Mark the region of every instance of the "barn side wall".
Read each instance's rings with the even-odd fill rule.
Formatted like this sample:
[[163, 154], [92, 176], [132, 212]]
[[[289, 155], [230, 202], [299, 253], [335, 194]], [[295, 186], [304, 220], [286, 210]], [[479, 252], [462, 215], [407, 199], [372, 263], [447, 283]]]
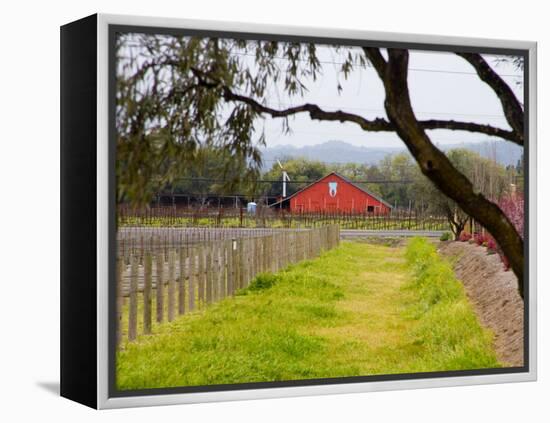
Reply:
[[[292, 212], [317, 212], [321, 211], [330, 212], [339, 212], [364, 213], [369, 211], [378, 214], [386, 214], [390, 211], [389, 207], [370, 195], [336, 175], [329, 175], [300, 192], [290, 199], [290, 208]], [[329, 183], [336, 182], [336, 193], [333, 197], [329, 192]]]

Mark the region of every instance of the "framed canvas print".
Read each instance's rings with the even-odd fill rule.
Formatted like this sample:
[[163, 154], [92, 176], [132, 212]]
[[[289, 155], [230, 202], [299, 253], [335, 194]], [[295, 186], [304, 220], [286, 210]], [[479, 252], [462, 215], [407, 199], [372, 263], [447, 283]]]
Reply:
[[95, 14], [61, 27], [61, 395], [95, 408], [105, 408], [524, 381], [536, 379], [536, 44], [532, 42], [478, 39]]

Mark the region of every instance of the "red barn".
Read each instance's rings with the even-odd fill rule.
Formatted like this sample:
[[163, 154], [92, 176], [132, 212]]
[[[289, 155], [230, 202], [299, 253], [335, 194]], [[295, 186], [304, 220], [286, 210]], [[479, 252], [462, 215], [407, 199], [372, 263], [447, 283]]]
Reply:
[[391, 209], [391, 205], [376, 195], [335, 172], [333, 172], [328, 175], [302, 189], [294, 194], [283, 200], [288, 206], [291, 212], [316, 212], [323, 211], [332, 212], [363, 213], [368, 212], [376, 214], [385, 214], [389, 213]]

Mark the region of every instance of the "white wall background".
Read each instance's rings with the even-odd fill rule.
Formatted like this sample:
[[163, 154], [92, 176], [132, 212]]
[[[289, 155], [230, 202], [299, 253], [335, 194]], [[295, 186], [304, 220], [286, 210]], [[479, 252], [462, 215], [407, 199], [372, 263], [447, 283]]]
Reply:
[[479, 37], [536, 40], [539, 45], [539, 217], [548, 217], [550, 201], [544, 194], [545, 184], [550, 182], [548, 160], [549, 127], [544, 117], [549, 110], [550, 36], [545, 2], [532, 0], [517, 1], [499, 0], [422, 1], [398, 0], [369, 2], [348, 0], [311, 2], [291, 0], [265, 1], [230, 0], [180, 1], [161, 0], [32, 1], [21, 0], [2, 4], [0, 64], [1, 133], [0, 152], [1, 213], [0, 248], [0, 421], [133, 421], [222, 421], [226, 422], [333, 421], [488, 422], [549, 421], [550, 370], [548, 364], [549, 278], [547, 238], [550, 234], [548, 221], [539, 221], [539, 382], [530, 383], [269, 400], [96, 412], [58, 397], [53, 391], [58, 382], [59, 234], [59, 25], [96, 12], [312, 26]]

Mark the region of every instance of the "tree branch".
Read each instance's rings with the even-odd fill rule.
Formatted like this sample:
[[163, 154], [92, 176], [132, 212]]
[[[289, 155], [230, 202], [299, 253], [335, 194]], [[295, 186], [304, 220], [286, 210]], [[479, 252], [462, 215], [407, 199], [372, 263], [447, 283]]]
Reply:
[[385, 131], [394, 131], [391, 124], [386, 120], [382, 118], [377, 118], [373, 120], [369, 120], [357, 115], [339, 110], [335, 111], [326, 111], [314, 104], [307, 103], [302, 105], [280, 110], [274, 109], [263, 105], [248, 97], [233, 93], [232, 91], [225, 87], [223, 90], [224, 99], [228, 101], [235, 101], [242, 102], [252, 107], [255, 111], [268, 114], [274, 117], [285, 117], [302, 112], [306, 112], [310, 114], [311, 119], [327, 121], [352, 122], [360, 126], [363, 130], [372, 132]]
[[489, 65], [480, 54], [474, 53], [455, 53], [459, 56], [463, 58], [473, 66], [481, 80], [485, 82], [495, 93], [498, 97], [502, 105], [503, 110], [508, 123], [513, 130], [519, 140], [518, 144], [523, 145], [524, 139], [524, 113], [520, 103], [509, 86]]
[[387, 64], [380, 51], [378, 48], [367, 47], [363, 47], [363, 51], [381, 78], [385, 71]]
[[470, 132], [481, 133], [486, 135], [498, 137], [513, 142], [523, 147], [523, 137], [518, 136], [517, 132], [503, 129], [489, 125], [470, 122], [465, 122], [450, 120], [438, 120], [432, 119], [430, 120], [426, 120], [418, 121], [421, 126], [424, 130], [440, 129], [459, 130]]
[[268, 107], [249, 97], [242, 95], [236, 93], [220, 82], [212, 82], [208, 75], [201, 71], [193, 68], [192, 71], [199, 81], [199, 85], [208, 88], [216, 88], [221, 90], [224, 100], [229, 101], [241, 102], [248, 105], [254, 110], [259, 113], [265, 113], [275, 117], [285, 117], [304, 112], [309, 113], [311, 118], [317, 120], [347, 122], [354, 122], [366, 131], [393, 131], [392, 125], [387, 120], [380, 118], [369, 120], [358, 115], [342, 111], [326, 111], [314, 104], [307, 103], [302, 105], [280, 110]]
[[[390, 122], [382, 118], [377, 118], [373, 120], [369, 120], [355, 114], [345, 112], [340, 110], [336, 111], [325, 111], [316, 105], [307, 103], [302, 105], [284, 109], [274, 109], [263, 105], [255, 100], [245, 96], [236, 94], [224, 87], [224, 96], [225, 100], [236, 101], [242, 102], [252, 107], [256, 112], [269, 114], [273, 117], [284, 117], [303, 112], [308, 112], [312, 119], [345, 122], [352, 122], [358, 124], [364, 131], [379, 132], [395, 132], [395, 126]], [[425, 120], [418, 123], [426, 130], [440, 129], [459, 130], [486, 134], [486, 135], [499, 137], [513, 142], [518, 143], [514, 132], [495, 127], [488, 125], [484, 125], [468, 122], [459, 122], [451, 120]]]
[[[329, 121], [348, 122], [357, 123], [364, 131], [379, 132], [395, 132], [396, 128], [392, 123], [385, 119], [381, 118], [377, 118], [373, 120], [369, 120], [361, 116], [339, 110], [335, 111], [327, 111], [314, 104], [305, 104], [284, 109], [276, 109], [266, 106], [251, 98], [234, 92], [222, 83], [210, 82], [211, 78], [203, 72], [196, 69], [191, 69], [199, 81], [198, 85], [207, 88], [218, 88], [222, 90], [223, 96], [226, 101], [237, 101], [249, 105], [255, 112], [268, 114], [273, 117], [286, 117], [296, 114], [305, 112], [309, 114], [312, 119]], [[479, 124], [470, 122], [462, 122], [451, 120], [440, 120], [432, 119], [418, 122], [426, 130], [440, 129], [459, 130], [486, 134], [486, 135], [499, 137], [520, 144], [517, 139], [515, 132], [506, 130], [488, 125]]]

